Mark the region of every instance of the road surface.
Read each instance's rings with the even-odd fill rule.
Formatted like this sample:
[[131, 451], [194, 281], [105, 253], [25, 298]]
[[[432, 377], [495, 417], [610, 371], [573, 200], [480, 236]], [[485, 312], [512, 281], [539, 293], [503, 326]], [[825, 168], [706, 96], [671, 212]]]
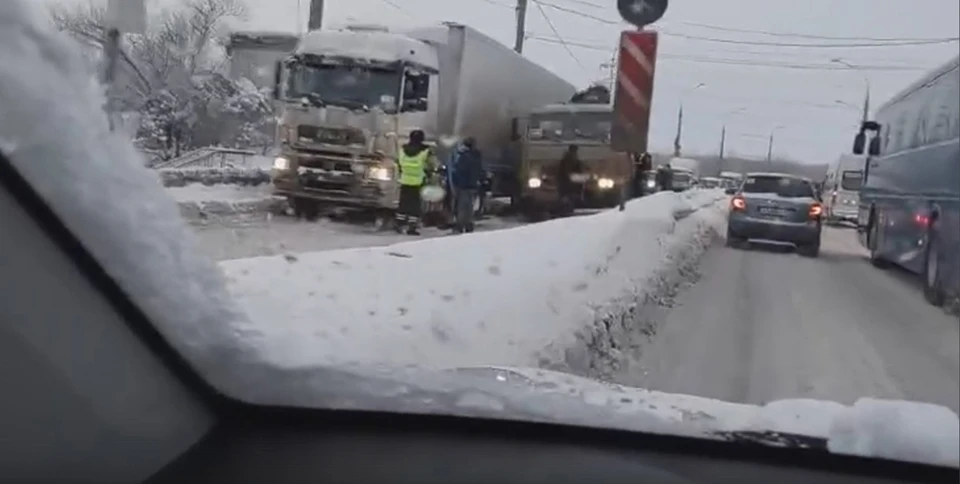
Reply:
[[739, 402], [761, 404], [781, 398], [824, 398], [850, 404], [862, 395], [938, 403], [960, 412], [960, 343], [960, 320], [926, 303], [916, 281], [894, 269], [883, 271], [871, 266], [856, 240], [854, 230], [837, 228], [824, 230], [820, 259], [803, 258], [788, 250], [716, 248], [705, 254], [701, 268], [701, 279], [678, 296], [677, 305], [667, 313], [657, 333], [641, 356], [633, 384], [648, 388]]
[[[194, 225], [201, 249], [216, 260], [222, 260], [260, 256], [362, 247], [382, 246], [402, 242], [449, 235], [449, 230], [443, 231], [433, 228], [422, 228], [420, 236], [410, 236], [389, 231], [378, 231], [370, 224], [356, 224], [323, 219], [313, 222], [304, 221], [285, 216], [268, 216], [263, 213], [256, 216], [214, 220], [205, 225]], [[508, 218], [491, 217], [476, 221], [476, 231], [498, 230], [523, 225], [519, 220]]]

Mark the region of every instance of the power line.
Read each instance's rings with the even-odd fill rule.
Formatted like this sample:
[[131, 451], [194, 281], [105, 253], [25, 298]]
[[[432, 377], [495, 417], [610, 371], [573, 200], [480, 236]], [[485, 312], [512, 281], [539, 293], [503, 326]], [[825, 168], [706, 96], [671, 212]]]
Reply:
[[925, 41], [949, 40], [951, 38], [889, 38], [867, 37], [853, 37], [831, 36], [818, 35], [786, 32], [779, 32], [764, 30], [724, 27], [697, 22], [681, 21], [677, 23], [712, 30], [728, 32], [748, 33], [776, 37], [788, 37], [819, 40], [846, 41], [879, 42]]
[[907, 46], [926, 45], [950, 43], [960, 40], [960, 38], [925, 40], [911, 40], [892, 42], [873, 42], [851, 43], [799, 43], [777, 42], [770, 42], [724, 39], [691, 35], [673, 32], [665, 31], [661, 29], [659, 33], [667, 35], [686, 39], [738, 45], [746, 45], [788, 47], [819, 48], [852, 48], [875, 47], [888, 47]]
[[[739, 45], [749, 45], [779, 47], [826, 48], [852, 48], [885, 47], [927, 45], [950, 43], [960, 40], [960, 38], [914, 39], [893, 40], [881, 42], [877, 41], [838, 43], [799, 43], [754, 41], [714, 38], [687, 34], [658, 29], [660, 34], [693, 40]], [[574, 9], [547, 2], [540, 2], [545, 6], [567, 13], [609, 25], [624, 25], [623, 22], [611, 20]]]
[[[718, 64], [778, 68], [815, 70], [830, 71], [850, 71], [849, 67], [829, 63], [819, 64], [807, 64], [778, 62], [744, 59], [715, 58], [702, 56], [694, 56], [671, 54], [658, 54], [658, 58], [685, 61], [689, 61]], [[925, 71], [930, 69], [929, 67], [885, 65], [858, 65], [856, 70], [871, 71]], [[607, 52], [610, 47], [566, 40], [562, 42], [568, 46]], [[528, 39], [549, 43], [562, 43], [556, 39], [549, 37], [537, 35], [530, 35]]]
[[585, 67], [576, 55], [575, 55], [570, 47], [559, 33], [552, 21], [550, 19], [539, 0], [533, 0], [534, 4], [537, 6], [538, 10], [553, 33], [556, 37], [556, 39], [564, 48], [573, 60], [577, 63], [581, 70], [586, 71]]

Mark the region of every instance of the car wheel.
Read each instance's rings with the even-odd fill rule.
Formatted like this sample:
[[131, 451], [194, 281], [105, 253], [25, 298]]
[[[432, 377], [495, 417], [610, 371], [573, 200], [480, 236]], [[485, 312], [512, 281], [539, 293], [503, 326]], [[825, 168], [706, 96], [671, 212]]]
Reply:
[[925, 261], [923, 275], [923, 288], [924, 298], [931, 304], [938, 307], [942, 306], [945, 301], [945, 294], [942, 288], [940, 265], [939, 243], [931, 231], [928, 237], [928, 244], [925, 256]]
[[879, 252], [878, 242], [879, 234], [879, 224], [875, 217], [871, 217], [870, 227], [867, 238], [867, 243], [869, 251], [869, 259], [871, 264], [876, 267], [883, 269], [888, 267], [889, 263], [883, 259]]
[[747, 240], [734, 234], [728, 227], [726, 235], [726, 241], [725, 243], [726, 247], [737, 248], [743, 245]]

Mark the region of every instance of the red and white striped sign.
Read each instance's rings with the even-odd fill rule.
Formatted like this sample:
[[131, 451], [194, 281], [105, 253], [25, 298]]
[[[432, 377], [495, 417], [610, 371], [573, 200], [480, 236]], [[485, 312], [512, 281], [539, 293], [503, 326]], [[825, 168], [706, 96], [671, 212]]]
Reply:
[[614, 98], [615, 129], [613, 130], [611, 142], [615, 150], [633, 152], [637, 153], [647, 151], [647, 141], [653, 92], [658, 36], [656, 31], [623, 31], [620, 39], [618, 68]]

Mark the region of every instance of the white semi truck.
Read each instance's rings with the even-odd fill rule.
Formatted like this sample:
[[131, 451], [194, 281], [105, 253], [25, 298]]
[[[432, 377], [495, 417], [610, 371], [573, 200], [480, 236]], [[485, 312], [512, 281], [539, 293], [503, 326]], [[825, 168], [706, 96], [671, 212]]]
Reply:
[[275, 93], [280, 109], [277, 138], [280, 151], [273, 168], [274, 192], [291, 200], [293, 206], [311, 217], [324, 205], [392, 211], [397, 204], [396, 156], [412, 130], [423, 130], [429, 143], [435, 143], [441, 162], [457, 139], [472, 135], [492, 166], [518, 137], [516, 118], [538, 106], [567, 100], [576, 91], [573, 85], [483, 34], [465, 25], [451, 23], [396, 32], [377, 26], [352, 26], [337, 30], [322, 30], [306, 34], [292, 55], [277, 65]]

